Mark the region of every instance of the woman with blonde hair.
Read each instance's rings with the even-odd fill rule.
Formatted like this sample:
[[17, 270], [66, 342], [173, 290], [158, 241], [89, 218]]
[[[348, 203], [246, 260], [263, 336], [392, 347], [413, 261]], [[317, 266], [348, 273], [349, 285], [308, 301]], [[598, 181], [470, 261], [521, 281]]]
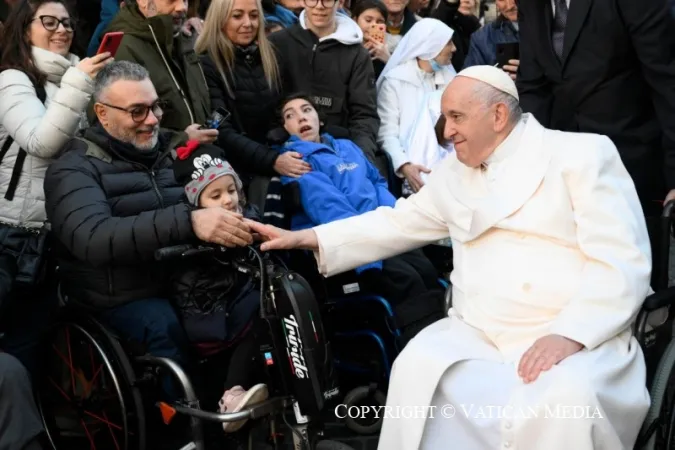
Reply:
[[212, 0], [205, 18], [204, 28], [196, 43], [196, 51], [201, 54], [202, 64], [210, 93], [212, 109], [224, 108], [231, 114], [220, 129], [217, 145], [226, 150], [227, 159], [241, 176], [247, 186], [254, 175], [268, 176], [280, 175], [299, 177], [311, 169], [298, 154], [280, 154], [266, 145], [267, 132], [274, 127], [276, 107], [281, 97], [280, 73], [275, 53], [265, 34], [262, 6], [260, 0]]

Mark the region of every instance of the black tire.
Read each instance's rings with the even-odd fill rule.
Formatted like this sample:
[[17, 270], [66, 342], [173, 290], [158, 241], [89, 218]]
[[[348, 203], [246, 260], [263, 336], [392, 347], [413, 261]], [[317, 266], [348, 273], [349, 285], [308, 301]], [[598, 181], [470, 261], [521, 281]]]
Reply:
[[315, 450], [355, 450], [351, 446], [337, 441], [323, 440], [324, 441], [319, 441], [315, 447]]
[[[673, 383], [675, 379], [675, 340], [669, 343], [658, 364], [650, 390], [651, 403], [637, 442], [645, 442], [639, 450], [675, 450], [675, 395]], [[650, 434], [649, 440], [643, 436]]]
[[[97, 322], [88, 318], [69, 318], [58, 322], [49, 335], [45, 367], [39, 389], [36, 394], [39, 409], [48, 439], [55, 450], [91, 447], [90, 442], [100, 440], [96, 445], [97, 449], [146, 450], [146, 432], [145, 413], [142, 398], [136, 383], [136, 377], [128, 358], [118, 341]], [[66, 369], [70, 370], [72, 389], [68, 386], [63, 390], [63, 365], [59, 367], [59, 360], [65, 362]], [[67, 347], [67, 359], [57, 346], [63, 342], [64, 337]], [[71, 339], [81, 346], [72, 348]], [[101, 383], [100, 389], [95, 386], [97, 382]], [[88, 353], [84, 349], [84, 345], [88, 346]], [[97, 360], [101, 363], [96, 370]], [[83, 357], [82, 352], [89, 354]]]
[[[378, 390], [371, 394], [370, 388], [366, 386], [360, 386], [348, 392], [343, 401], [347, 409], [353, 406], [360, 406], [364, 405], [371, 406], [386, 406], [386, 398], [385, 394]], [[351, 417], [348, 413], [344, 419], [346, 427], [352, 431], [361, 435], [371, 435], [379, 432], [383, 422], [383, 416], [368, 418], [360, 418]]]

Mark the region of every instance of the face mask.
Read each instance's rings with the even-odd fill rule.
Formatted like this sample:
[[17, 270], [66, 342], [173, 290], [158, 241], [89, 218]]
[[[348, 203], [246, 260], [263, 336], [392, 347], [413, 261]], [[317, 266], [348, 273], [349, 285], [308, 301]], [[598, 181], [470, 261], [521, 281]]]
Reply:
[[443, 66], [442, 66], [434, 59], [430, 59], [429, 62], [433, 71], [436, 72], [438, 72], [442, 70]]

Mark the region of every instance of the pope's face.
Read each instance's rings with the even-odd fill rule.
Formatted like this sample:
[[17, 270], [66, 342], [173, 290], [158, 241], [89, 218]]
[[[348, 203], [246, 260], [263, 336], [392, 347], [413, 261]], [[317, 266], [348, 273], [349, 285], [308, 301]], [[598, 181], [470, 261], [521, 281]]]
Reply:
[[459, 76], [454, 78], [444, 92], [441, 102], [442, 112], [445, 118], [444, 138], [453, 143], [458, 160], [469, 167], [478, 167], [487, 159], [496, 146], [497, 134], [495, 127], [495, 106], [486, 108], [480, 98], [476, 95], [475, 91], [480, 82], [469, 78]]

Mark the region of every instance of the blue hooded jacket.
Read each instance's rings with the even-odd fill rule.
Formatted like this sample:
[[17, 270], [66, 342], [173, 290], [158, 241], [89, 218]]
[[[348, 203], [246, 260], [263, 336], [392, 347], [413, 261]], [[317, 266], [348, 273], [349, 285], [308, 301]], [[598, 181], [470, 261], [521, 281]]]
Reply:
[[[302, 154], [303, 160], [310, 164], [312, 171], [298, 178], [280, 177], [283, 184], [298, 182], [301, 201], [304, 212], [295, 215], [292, 219], [291, 228], [295, 230], [304, 229], [369, 212], [379, 207], [393, 207], [396, 200], [388, 189], [387, 182], [367, 159], [360, 148], [350, 140], [335, 139], [328, 134], [322, 134], [322, 144], [300, 140], [297, 136], [292, 136], [281, 149], [282, 153], [292, 151]], [[357, 273], [370, 269], [382, 269], [382, 262], [378, 261], [356, 268]]]

